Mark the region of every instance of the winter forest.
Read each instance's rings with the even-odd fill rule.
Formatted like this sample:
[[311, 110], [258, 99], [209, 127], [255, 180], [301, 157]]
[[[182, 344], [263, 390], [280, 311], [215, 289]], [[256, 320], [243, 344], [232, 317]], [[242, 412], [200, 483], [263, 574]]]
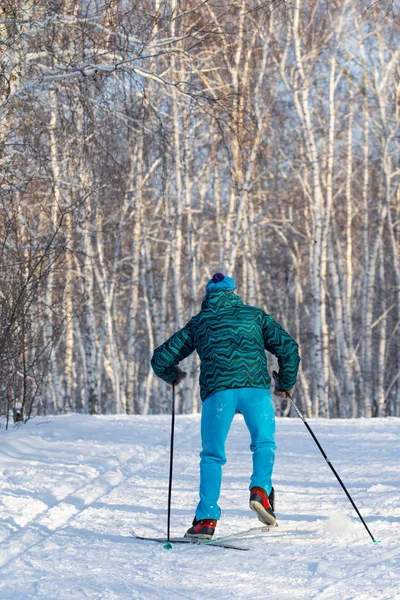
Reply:
[[[299, 342], [302, 360], [294, 398], [306, 416], [339, 417], [400, 415], [400, 6], [393, 0], [268, 0], [94, 0], [3, 0], [0, 9], [0, 232], [0, 416], [11, 420], [17, 406], [23, 420], [39, 413], [164, 413], [170, 410], [171, 388], [154, 376], [150, 364], [152, 351], [200, 310], [205, 284], [216, 270], [234, 276], [241, 299], [267, 310]], [[179, 413], [199, 412], [198, 360], [194, 354], [181, 365], [189, 374], [178, 390]], [[270, 369], [277, 366], [270, 355]]]

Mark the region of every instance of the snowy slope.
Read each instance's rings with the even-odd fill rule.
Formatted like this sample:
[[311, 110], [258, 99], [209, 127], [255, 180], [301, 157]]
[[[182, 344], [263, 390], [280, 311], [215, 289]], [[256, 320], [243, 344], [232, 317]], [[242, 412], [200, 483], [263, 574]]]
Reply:
[[[274, 478], [280, 531], [236, 542], [252, 548], [248, 553], [211, 547], [176, 546], [168, 552], [160, 545], [129, 538], [130, 526], [140, 534], [165, 535], [168, 481], [170, 418], [165, 416], [95, 417], [73, 415], [36, 419], [18, 429], [0, 433], [0, 598], [9, 600], [152, 599], [254, 599], [283, 600], [302, 599], [341, 600], [400, 599], [400, 420], [309, 421], [331, 460], [348, 487], [380, 544], [373, 544], [300, 420], [277, 420], [278, 451]], [[248, 434], [241, 416], [236, 416], [228, 441], [221, 502], [223, 514], [217, 531], [219, 535], [258, 525], [258, 520], [247, 507], [251, 461]], [[199, 416], [178, 416], [176, 422], [176, 453], [173, 498], [172, 534], [181, 535], [190, 524], [197, 500], [199, 433]]]

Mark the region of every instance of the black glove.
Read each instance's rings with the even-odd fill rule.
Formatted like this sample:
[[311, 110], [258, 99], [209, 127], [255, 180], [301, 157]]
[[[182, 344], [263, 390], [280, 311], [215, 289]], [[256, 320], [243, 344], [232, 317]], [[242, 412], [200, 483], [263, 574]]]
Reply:
[[[288, 390], [284, 390], [280, 389], [278, 385], [275, 383], [274, 394], [278, 397], [284, 399], [288, 398], [288, 396], [292, 393], [293, 389]], [[273, 377], [275, 381], [278, 379], [278, 373], [275, 371], [273, 371]]]
[[173, 382], [172, 383], [173, 385], [177, 385], [186, 377], [187, 373], [183, 371], [178, 367], [176, 367], [176, 376]]

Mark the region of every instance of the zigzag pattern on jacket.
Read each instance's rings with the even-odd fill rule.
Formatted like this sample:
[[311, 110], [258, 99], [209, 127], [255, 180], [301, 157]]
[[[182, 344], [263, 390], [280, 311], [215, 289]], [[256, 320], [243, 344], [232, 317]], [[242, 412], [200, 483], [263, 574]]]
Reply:
[[283, 390], [290, 390], [295, 385], [300, 358], [297, 344], [281, 326], [269, 315], [260, 309], [244, 304], [238, 296], [229, 290], [214, 290], [205, 296], [200, 313], [193, 317], [188, 323], [154, 351], [151, 363], [155, 373], [169, 384], [176, 378], [176, 365], [196, 350], [200, 357], [200, 391], [202, 400], [219, 391], [242, 387], [269, 388], [271, 380], [268, 373], [266, 349], [278, 358], [279, 368], [278, 386]]

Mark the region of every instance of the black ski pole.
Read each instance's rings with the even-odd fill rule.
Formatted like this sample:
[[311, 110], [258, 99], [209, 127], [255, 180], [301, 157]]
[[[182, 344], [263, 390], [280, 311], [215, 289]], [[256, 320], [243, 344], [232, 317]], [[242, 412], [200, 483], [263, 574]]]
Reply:
[[[337, 472], [330, 461], [318, 440], [305, 418], [301, 412], [298, 408], [291, 395], [286, 391], [287, 396], [290, 400], [297, 414], [301, 419], [308, 430], [319, 449], [325, 460], [337, 479], [348, 498], [356, 512], [371, 538], [374, 543], [379, 543], [379, 540], [376, 540], [365, 522], [361, 514], [348, 491]], [[277, 378], [277, 374], [274, 370], [273, 374], [275, 379]]]
[[172, 487], [173, 465], [174, 434], [175, 418], [175, 382], [172, 385], [172, 407], [171, 430], [170, 453], [169, 485], [168, 496], [167, 530], [167, 542], [164, 546], [164, 549], [171, 549], [172, 545], [170, 541], [170, 528], [171, 506]]

